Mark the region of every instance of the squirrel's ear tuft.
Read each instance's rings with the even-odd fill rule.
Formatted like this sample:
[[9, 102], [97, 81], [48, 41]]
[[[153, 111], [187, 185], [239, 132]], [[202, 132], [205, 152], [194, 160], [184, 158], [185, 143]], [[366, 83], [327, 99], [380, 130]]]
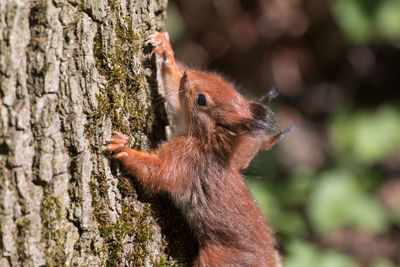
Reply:
[[292, 131], [297, 127], [298, 123], [294, 123], [284, 130], [272, 136], [269, 136], [265, 135], [261, 146], [261, 150], [266, 150], [270, 148], [276, 143], [280, 140], [286, 135]]
[[254, 102], [254, 101], [250, 103], [250, 111], [252, 115], [252, 123], [251, 121], [252, 126], [251, 127], [255, 129], [263, 129], [272, 132], [276, 132], [279, 130], [276, 116], [275, 115], [270, 109], [259, 102]]
[[276, 98], [279, 94], [279, 93], [276, 88], [272, 88], [271, 90], [266, 93], [268, 94], [266, 94], [259, 99], [258, 102], [259, 102], [265, 105], [269, 103], [272, 99]]

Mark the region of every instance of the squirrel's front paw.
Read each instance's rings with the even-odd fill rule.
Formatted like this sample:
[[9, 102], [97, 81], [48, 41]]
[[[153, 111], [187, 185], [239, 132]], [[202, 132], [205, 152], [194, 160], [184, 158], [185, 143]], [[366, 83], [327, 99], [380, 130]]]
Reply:
[[106, 147], [106, 150], [114, 153], [113, 156], [115, 158], [120, 158], [128, 156], [128, 153], [124, 151], [123, 151], [129, 141], [130, 138], [127, 136], [119, 132], [117, 132], [113, 138], [109, 141]]
[[168, 32], [154, 32], [146, 39], [145, 44], [147, 45], [152, 44], [153, 48], [152, 52], [158, 54], [158, 55], [163, 57], [164, 61], [164, 64], [168, 66], [172, 64], [174, 61], [174, 54], [171, 46], [169, 40], [169, 36]]
[[163, 44], [169, 43], [169, 36], [168, 32], [160, 32], [154, 31], [153, 33], [149, 35], [145, 42], [146, 45], [151, 44], [153, 47], [157, 47]]

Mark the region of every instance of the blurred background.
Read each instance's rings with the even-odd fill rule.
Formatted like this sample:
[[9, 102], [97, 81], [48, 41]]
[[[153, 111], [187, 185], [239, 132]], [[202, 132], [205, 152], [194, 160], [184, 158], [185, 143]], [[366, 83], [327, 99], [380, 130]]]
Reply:
[[277, 115], [282, 129], [294, 122], [300, 122], [300, 126], [270, 151], [260, 153], [244, 173], [244, 177], [261, 208], [276, 231], [285, 267], [400, 267], [400, 0], [394, 0], [227, 0], [170, 0], [169, 5], [167, 26], [177, 58], [190, 67], [217, 71], [236, 83], [238, 91], [252, 99], [257, 99], [273, 87], [281, 93], [270, 105]]

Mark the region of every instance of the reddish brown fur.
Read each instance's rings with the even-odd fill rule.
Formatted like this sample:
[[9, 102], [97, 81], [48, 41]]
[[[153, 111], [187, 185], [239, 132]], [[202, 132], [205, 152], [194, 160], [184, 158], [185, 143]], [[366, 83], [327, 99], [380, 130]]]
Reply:
[[[266, 224], [260, 210], [253, 200], [238, 171], [246, 166], [265, 140], [259, 135], [264, 136], [263, 129], [268, 128], [268, 120], [254, 113], [254, 104], [257, 110], [265, 111], [263, 106], [243, 98], [227, 83], [217, 75], [187, 69], [181, 80], [179, 90], [179, 98], [185, 122], [185, 131], [167, 143], [154, 150], [147, 152], [139, 152], [126, 147], [128, 137], [118, 133], [107, 147], [122, 164], [129, 173], [133, 174], [143, 186], [155, 192], [165, 192], [170, 195], [185, 217], [199, 243], [199, 252], [195, 266], [278, 266], [273, 233]], [[206, 96], [207, 106], [201, 106], [196, 102], [200, 93]], [[246, 149], [251, 150], [247, 154]]]
[[[172, 114], [177, 131], [183, 130], [183, 124], [182, 117], [186, 116], [182, 113], [178, 97], [179, 84], [185, 68], [183, 64], [176, 61], [174, 57], [174, 53], [169, 40], [169, 36], [167, 32], [154, 32], [145, 43], [153, 45], [153, 52], [163, 58], [162, 73], [164, 88], [166, 92], [165, 98], [168, 104], [169, 112]], [[233, 154], [233, 160], [239, 170], [245, 169], [248, 165], [253, 157], [261, 150], [267, 150], [277, 142], [279, 138], [272, 139], [263, 129], [250, 135], [241, 135], [237, 141], [237, 145]], [[218, 89], [217, 84], [210, 83], [207, 78], [208, 75], [213, 76], [219, 85], [221, 82], [228, 87], [234, 87], [215, 74], [204, 73], [199, 75], [207, 76], [203, 79], [205, 82], [204, 87], [209, 87], [211, 92], [219, 99], [235, 99], [237, 94], [235, 91], [229, 90], [230, 95], [223, 95], [227, 92]], [[235, 120], [236, 112], [247, 108], [240, 107], [235, 111], [224, 114], [226, 119]], [[226, 105], [221, 101], [220, 112], [224, 112], [224, 107], [229, 107], [235, 109], [236, 107], [230, 104]], [[277, 130], [276, 122], [271, 122], [271, 130]]]

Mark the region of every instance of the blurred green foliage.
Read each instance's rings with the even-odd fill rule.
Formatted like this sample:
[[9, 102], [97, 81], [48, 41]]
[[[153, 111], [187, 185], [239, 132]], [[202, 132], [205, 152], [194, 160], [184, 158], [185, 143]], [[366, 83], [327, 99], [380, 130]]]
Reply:
[[400, 127], [399, 110], [392, 106], [383, 106], [372, 114], [370, 112], [360, 111], [352, 113], [342, 112], [334, 116], [330, 129], [332, 143], [340, 156], [346, 160], [352, 159], [362, 161], [359, 163], [372, 164], [391, 154], [397, 152], [400, 146]]
[[337, 169], [322, 173], [319, 177], [315, 177], [316, 181], [308, 203], [308, 213], [315, 230], [322, 233], [326, 233], [348, 226], [370, 231], [373, 232], [382, 232], [386, 230], [388, 225], [387, 218], [384, 210], [378, 202], [366, 192], [362, 185], [362, 179], [358, 179], [350, 170], [343, 170]]
[[396, 0], [334, 0], [332, 3], [332, 12], [338, 24], [349, 39], [358, 43], [364, 43], [376, 39], [382, 39], [388, 41], [398, 38], [400, 34], [400, 1]]
[[[279, 146], [269, 151], [260, 153], [253, 161], [247, 172], [247, 183], [257, 202], [276, 231], [281, 242], [285, 244], [285, 266], [290, 267], [322, 267], [326, 266], [338, 267], [357, 266], [351, 257], [342, 252], [329, 249], [323, 249], [305, 241], [310, 238], [321, 239], [341, 229], [355, 229], [375, 234], [385, 233], [393, 225], [400, 225], [399, 216], [395, 216], [385, 209], [378, 199], [376, 192], [385, 181], [385, 174], [378, 168], [379, 164], [400, 151], [400, 110], [394, 105], [385, 105], [373, 112], [364, 110], [350, 111], [342, 111], [333, 115], [327, 126], [329, 138], [329, 148], [326, 152], [326, 165], [319, 169], [306, 171], [295, 169], [289, 169], [282, 173], [276, 160]], [[377, 259], [371, 267], [380, 266], [392, 266], [389, 262]], [[259, 177], [255, 180], [253, 176]]]
[[323, 250], [307, 242], [299, 240], [293, 240], [288, 246], [288, 250], [289, 256], [285, 259], [284, 264], [285, 267], [309, 267], [313, 266], [317, 267], [354, 267], [358, 266], [351, 258], [339, 252], [331, 250]]

